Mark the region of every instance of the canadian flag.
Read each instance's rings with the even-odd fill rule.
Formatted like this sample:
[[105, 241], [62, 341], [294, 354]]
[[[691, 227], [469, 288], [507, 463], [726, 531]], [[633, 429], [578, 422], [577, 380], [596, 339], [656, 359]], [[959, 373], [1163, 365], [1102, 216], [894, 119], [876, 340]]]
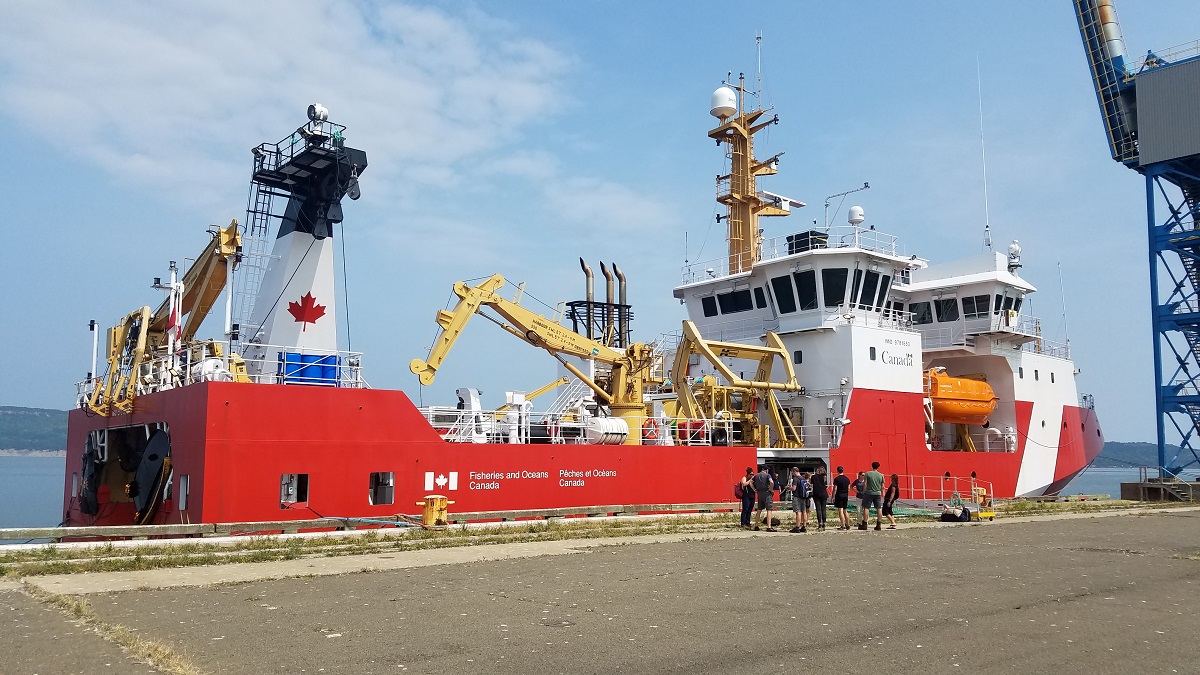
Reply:
[[432, 472], [425, 472], [424, 479], [424, 491], [431, 491], [435, 489], [456, 491], [458, 488], [458, 472], [441, 473]]

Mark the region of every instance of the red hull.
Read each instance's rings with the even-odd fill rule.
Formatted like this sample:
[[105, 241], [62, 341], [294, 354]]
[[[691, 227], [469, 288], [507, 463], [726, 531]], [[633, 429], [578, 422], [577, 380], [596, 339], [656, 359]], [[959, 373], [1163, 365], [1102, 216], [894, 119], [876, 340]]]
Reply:
[[[1018, 442], [1014, 452], [982, 452], [934, 451], [926, 447], [921, 394], [855, 389], [846, 416], [853, 421], [845, 427], [840, 445], [829, 453], [831, 467], [844, 466], [848, 474], [867, 469], [878, 460], [885, 475], [894, 473], [904, 476], [952, 476], [990, 482], [998, 499], [1022, 494], [1055, 494], [1097, 457], [1104, 446], [1103, 436], [1094, 409], [1064, 406], [1057, 449], [1039, 446], [1028, 436], [1033, 404], [1025, 401], [1016, 401]], [[1053, 472], [1027, 478], [1025, 487], [1018, 492], [1019, 479], [1029, 453], [1057, 453], [1052, 459]]]
[[[175, 491], [185, 475], [190, 485], [186, 512], [178, 509], [178, 493], [165, 500], [152, 522], [239, 522], [304, 519], [320, 516], [367, 517], [420, 512], [415, 503], [431, 492], [444, 494], [454, 501], [453, 511], [462, 512], [649, 503], [695, 503], [732, 501], [732, 485], [755, 460], [755, 448], [586, 445], [513, 445], [449, 443], [442, 440], [402, 391], [207, 382], [139, 397], [134, 415], [104, 418], [73, 410], [69, 418], [64, 511], [69, 525], [132, 524], [134, 508], [122, 492], [124, 475], [114, 470], [100, 490], [100, 511], [94, 516], [83, 514], [72, 489], [80, 474], [88, 431], [165, 421], [169, 428]], [[308, 474], [308, 503], [280, 505], [281, 474]], [[369, 504], [369, 475], [374, 472], [395, 472], [394, 503]], [[426, 488], [428, 472], [434, 482], [432, 491]], [[449, 481], [457, 473], [457, 487]]]

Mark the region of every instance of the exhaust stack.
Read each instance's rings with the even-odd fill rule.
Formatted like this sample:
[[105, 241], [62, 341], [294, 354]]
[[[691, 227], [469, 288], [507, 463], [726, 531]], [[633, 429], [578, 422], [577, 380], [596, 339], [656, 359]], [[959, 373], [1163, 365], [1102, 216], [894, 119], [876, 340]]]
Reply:
[[612, 269], [619, 282], [619, 305], [617, 309], [618, 327], [617, 346], [623, 348], [627, 347], [629, 338], [628, 325], [627, 288], [625, 276], [613, 262]]
[[592, 270], [582, 257], [579, 260], [581, 267], [586, 277], [586, 300], [587, 304], [586, 317], [586, 337], [589, 339], [594, 339], [594, 275]]
[[614, 306], [615, 298], [614, 277], [602, 260], [600, 264], [601, 271], [606, 280], [606, 310], [604, 318], [603, 331], [603, 340], [606, 344], [613, 345], [612, 332], [614, 328]]

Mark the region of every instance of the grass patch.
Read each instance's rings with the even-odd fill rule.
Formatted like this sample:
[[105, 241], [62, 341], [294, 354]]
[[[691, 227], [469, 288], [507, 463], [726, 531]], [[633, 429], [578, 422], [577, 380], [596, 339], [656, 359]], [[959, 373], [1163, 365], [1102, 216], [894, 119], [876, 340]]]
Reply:
[[171, 675], [205, 675], [203, 671], [163, 643], [143, 638], [137, 632], [122, 625], [105, 622], [94, 611], [90, 604], [85, 599], [75, 596], [54, 593], [26, 583], [23, 590], [34, 598], [58, 608], [66, 614], [93, 629], [104, 638], [116, 644], [133, 657], [148, 663], [158, 670]]
[[738, 514], [722, 513], [698, 516], [626, 519], [599, 519], [576, 518], [471, 528], [455, 526], [440, 530], [370, 530], [352, 535], [287, 538], [256, 536], [233, 542], [211, 543], [196, 541], [153, 543], [132, 547], [111, 545], [77, 548], [49, 545], [26, 551], [13, 551], [0, 556], [0, 576], [19, 577], [69, 573], [133, 571], [210, 565], [340, 556], [503, 543], [523, 543], [585, 538], [605, 538], [731, 529], [737, 525]]

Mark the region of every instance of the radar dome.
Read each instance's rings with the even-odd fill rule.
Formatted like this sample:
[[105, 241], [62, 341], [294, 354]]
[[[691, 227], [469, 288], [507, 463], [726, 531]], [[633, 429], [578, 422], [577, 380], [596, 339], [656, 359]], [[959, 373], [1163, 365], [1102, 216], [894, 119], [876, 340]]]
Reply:
[[736, 114], [737, 110], [737, 99], [736, 94], [730, 87], [722, 86], [714, 91], [711, 98], [711, 103], [710, 114], [715, 117], [722, 119], [728, 118]]
[[848, 222], [853, 225], [858, 225], [865, 221], [864, 212], [862, 206], [851, 206], [848, 212]]

